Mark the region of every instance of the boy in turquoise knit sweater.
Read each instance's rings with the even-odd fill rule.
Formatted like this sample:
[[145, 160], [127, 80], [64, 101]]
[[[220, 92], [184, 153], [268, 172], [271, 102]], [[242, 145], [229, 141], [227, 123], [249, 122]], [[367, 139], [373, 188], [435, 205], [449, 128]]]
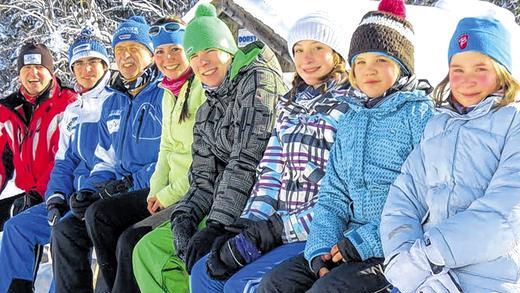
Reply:
[[413, 45], [411, 41], [413, 34], [412, 24], [405, 20], [403, 1], [384, 1], [380, 2], [379, 11], [367, 12], [352, 37], [348, 59], [352, 69], [349, 78], [353, 88], [348, 94], [347, 98], [350, 108], [341, 122], [318, 197], [304, 254], [292, 258], [275, 268], [263, 279], [258, 292], [375, 292], [389, 287], [382, 270], [383, 254], [379, 233], [381, 212], [390, 186], [399, 173], [402, 164], [421, 137], [425, 125], [432, 114], [432, 105], [424, 91], [419, 90], [414, 75]]

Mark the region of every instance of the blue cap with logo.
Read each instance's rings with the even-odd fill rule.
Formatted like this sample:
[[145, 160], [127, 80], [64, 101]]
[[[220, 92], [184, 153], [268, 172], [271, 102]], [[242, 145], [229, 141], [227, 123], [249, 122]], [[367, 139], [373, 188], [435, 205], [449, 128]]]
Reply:
[[140, 43], [150, 50], [153, 54], [153, 44], [148, 34], [149, 28], [150, 28], [146, 20], [143, 16], [133, 16], [119, 24], [113, 36], [112, 45], [113, 49], [120, 42], [128, 41], [132, 41]]

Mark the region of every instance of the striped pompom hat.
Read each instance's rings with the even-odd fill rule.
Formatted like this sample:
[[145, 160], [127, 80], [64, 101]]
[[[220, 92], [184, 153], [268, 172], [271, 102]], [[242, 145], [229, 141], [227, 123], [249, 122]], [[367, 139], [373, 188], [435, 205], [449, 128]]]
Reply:
[[349, 58], [351, 67], [357, 55], [368, 52], [377, 53], [381, 53], [390, 57], [399, 63], [404, 70], [410, 75], [414, 74], [414, 48], [413, 41], [414, 33], [412, 24], [406, 20], [406, 12], [403, 0], [381, 0], [377, 11], [371, 11], [364, 15], [360, 23], [354, 32], [351, 41], [349, 53]]

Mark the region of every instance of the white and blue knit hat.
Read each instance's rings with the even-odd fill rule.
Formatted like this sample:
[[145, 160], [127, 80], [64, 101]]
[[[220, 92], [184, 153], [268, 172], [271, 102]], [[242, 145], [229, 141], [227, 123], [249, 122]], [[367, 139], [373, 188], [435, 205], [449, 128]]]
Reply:
[[86, 26], [75, 39], [73, 43], [69, 48], [68, 54], [69, 60], [69, 67], [71, 71], [74, 63], [78, 60], [85, 57], [94, 57], [103, 60], [108, 67], [110, 63], [107, 50], [101, 41], [94, 36], [92, 28]]
[[148, 34], [149, 28], [150, 28], [146, 20], [143, 16], [133, 16], [119, 24], [113, 36], [112, 43], [113, 49], [118, 43], [126, 41], [134, 41], [140, 43], [146, 47], [150, 52], [154, 53], [153, 44]]
[[341, 24], [333, 20], [329, 14], [323, 11], [317, 11], [309, 14], [297, 20], [288, 33], [287, 41], [288, 51], [294, 62], [294, 55], [293, 48], [296, 43], [302, 40], [314, 40], [327, 45], [340, 55], [347, 62], [349, 46], [348, 40], [344, 32], [345, 30]]

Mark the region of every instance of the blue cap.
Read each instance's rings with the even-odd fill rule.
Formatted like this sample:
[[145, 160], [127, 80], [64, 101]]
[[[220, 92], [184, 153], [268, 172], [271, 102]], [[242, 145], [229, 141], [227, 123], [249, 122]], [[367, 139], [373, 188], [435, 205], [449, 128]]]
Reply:
[[133, 16], [119, 24], [113, 36], [112, 45], [113, 49], [119, 42], [130, 41], [134, 41], [140, 43], [150, 50], [149, 51], [153, 53], [153, 45], [151, 40], [148, 34], [149, 26], [146, 20], [143, 16]]
[[479, 52], [490, 57], [505, 67], [511, 74], [512, 70], [511, 45], [511, 36], [508, 30], [496, 19], [488, 17], [469, 17], [460, 20], [450, 42], [448, 53], [448, 63], [451, 62], [451, 58], [456, 54], [470, 51]]
[[94, 36], [92, 28], [88, 27], [85, 27], [76, 38], [73, 43], [69, 48], [68, 55], [69, 63], [69, 67], [72, 72], [72, 65], [78, 60], [85, 57], [95, 57], [100, 59], [104, 61], [108, 67], [110, 63], [107, 50], [101, 41]]

